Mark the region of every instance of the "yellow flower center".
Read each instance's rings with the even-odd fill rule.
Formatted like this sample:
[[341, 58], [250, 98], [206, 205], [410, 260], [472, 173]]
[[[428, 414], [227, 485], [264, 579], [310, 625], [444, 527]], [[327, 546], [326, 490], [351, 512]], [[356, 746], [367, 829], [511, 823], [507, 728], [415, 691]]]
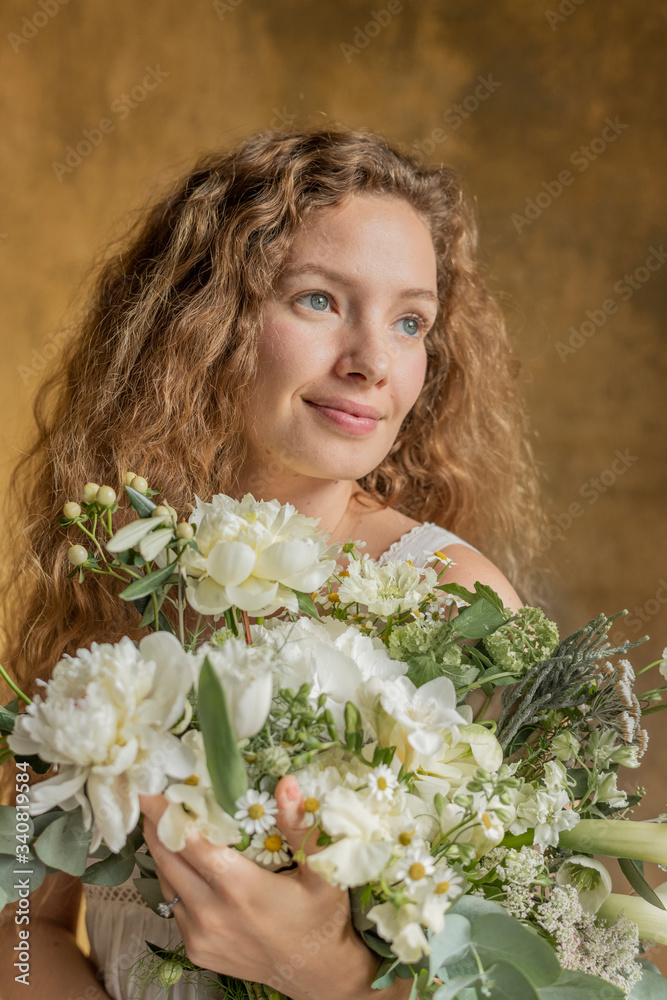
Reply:
[[265, 811], [263, 806], [259, 803], [254, 803], [249, 806], [248, 811], [248, 815], [251, 819], [256, 820], [260, 819], [264, 814]]
[[245, 755], [245, 759], [247, 763], [254, 763], [256, 762], [258, 757], [257, 753], [251, 752], [250, 752]]
[[450, 882], [445, 880], [438, 883], [435, 887], [434, 892], [437, 894], [444, 894], [448, 892], [450, 888]]
[[197, 786], [199, 783], [199, 778], [196, 774], [192, 774], [184, 780], [184, 784], [191, 786]]
[[271, 853], [276, 853], [282, 848], [282, 838], [276, 834], [272, 834], [265, 839], [264, 844], [265, 849]]
[[338, 576], [343, 577], [349, 577], [350, 575], [349, 571], [345, 570], [341, 570], [338, 574]]
[[340, 601], [339, 593], [333, 592], [328, 595], [328, 600], [332, 603], [336, 603]]
[[481, 816], [482, 822], [487, 830], [492, 829], [493, 823], [488, 813], [484, 812]]
[[304, 810], [309, 813], [315, 813], [319, 809], [320, 805], [319, 800], [315, 797], [307, 797], [304, 802]]
[[386, 790], [388, 786], [387, 779], [383, 776], [381, 776], [376, 779], [377, 788], [382, 791]]
[[409, 846], [413, 838], [413, 832], [403, 832], [399, 834], [398, 840], [402, 846]]
[[416, 881], [421, 879], [425, 877], [426, 872], [423, 864], [419, 862], [413, 862], [410, 867], [408, 873], [412, 881]]

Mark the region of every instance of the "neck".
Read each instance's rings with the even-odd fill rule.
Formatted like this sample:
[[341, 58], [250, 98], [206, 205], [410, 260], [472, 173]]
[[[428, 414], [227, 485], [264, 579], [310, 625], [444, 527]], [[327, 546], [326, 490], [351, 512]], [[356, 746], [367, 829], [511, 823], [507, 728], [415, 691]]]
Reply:
[[313, 478], [282, 470], [270, 476], [265, 469], [260, 472], [248, 470], [239, 477], [236, 488], [231, 495], [240, 500], [248, 491], [257, 499], [269, 501], [276, 498], [281, 504], [292, 503], [301, 514], [320, 520], [318, 530], [331, 533], [330, 542], [346, 540], [345, 527], [349, 522], [353, 506], [352, 495], [359, 487], [354, 480], [330, 480]]

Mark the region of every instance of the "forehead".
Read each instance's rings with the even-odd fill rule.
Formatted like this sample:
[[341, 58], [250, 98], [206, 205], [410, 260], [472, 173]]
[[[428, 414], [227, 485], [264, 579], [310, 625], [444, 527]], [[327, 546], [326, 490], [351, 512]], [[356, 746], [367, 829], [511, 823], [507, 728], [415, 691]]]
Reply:
[[402, 276], [419, 275], [420, 281], [436, 282], [437, 264], [431, 235], [428, 225], [405, 199], [394, 195], [374, 193], [360, 193], [348, 197], [341, 204], [315, 210], [304, 221], [294, 236], [283, 270], [287, 274], [310, 263], [329, 264], [335, 259], [338, 270], [344, 270], [361, 275], [375, 271], [379, 277], [384, 272], [388, 278], [392, 272], [400, 272]]

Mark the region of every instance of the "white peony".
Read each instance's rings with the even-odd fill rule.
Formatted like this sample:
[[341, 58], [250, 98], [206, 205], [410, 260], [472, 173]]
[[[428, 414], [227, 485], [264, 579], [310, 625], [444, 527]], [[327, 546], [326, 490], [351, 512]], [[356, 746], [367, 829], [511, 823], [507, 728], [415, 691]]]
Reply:
[[113, 852], [118, 852], [139, 819], [139, 795], [162, 792], [169, 776], [182, 779], [191, 774], [196, 763], [192, 751], [169, 731], [184, 714], [187, 695], [192, 685], [192, 661], [172, 634], [157, 631], [143, 639], [138, 647], [126, 636], [116, 644], [95, 644], [59, 661], [45, 687], [44, 697], [38, 696], [19, 718], [8, 741], [13, 752], [23, 755], [35, 754], [58, 765], [58, 774], [31, 789], [31, 814], [38, 815], [60, 805], [66, 811], [81, 805], [85, 827], [93, 826], [91, 852], [104, 840]]
[[268, 718], [272, 700], [274, 655], [267, 645], [248, 645], [243, 638], [230, 638], [221, 645], [205, 644], [199, 647], [195, 657], [200, 669], [207, 657], [222, 686], [235, 734], [238, 740], [249, 738], [259, 732]]
[[158, 822], [157, 831], [160, 840], [172, 851], [182, 851], [188, 835], [196, 829], [212, 843], [218, 845], [229, 845], [238, 843], [241, 839], [239, 825], [217, 802], [208, 771], [202, 733], [191, 729], [182, 738], [182, 744], [192, 751], [195, 761], [193, 772], [181, 783], [173, 783], [163, 792], [169, 804]]
[[367, 608], [370, 613], [385, 617], [407, 611], [417, 610], [419, 606], [429, 595], [433, 595], [438, 578], [433, 567], [418, 568], [404, 560], [391, 560], [382, 565], [371, 559], [349, 560], [338, 591], [341, 604], [357, 603]]
[[268, 615], [282, 607], [298, 612], [298, 601], [294, 591], [310, 593], [319, 589], [335, 569], [335, 558], [341, 551], [340, 544], [328, 545], [324, 535], [315, 528], [320, 521], [300, 514], [292, 504], [281, 505], [277, 500], [257, 501], [248, 493], [240, 502], [218, 493], [209, 504], [196, 497], [196, 507], [189, 520], [198, 527], [195, 538], [199, 553], [188, 546], [180, 562], [187, 575], [186, 597], [191, 606], [201, 613], [218, 617], [233, 605], [256, 616]]

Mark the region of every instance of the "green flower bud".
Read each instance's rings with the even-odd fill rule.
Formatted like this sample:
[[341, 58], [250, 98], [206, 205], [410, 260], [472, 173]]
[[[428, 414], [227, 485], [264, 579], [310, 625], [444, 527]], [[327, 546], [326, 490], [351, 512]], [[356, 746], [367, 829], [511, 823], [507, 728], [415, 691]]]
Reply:
[[89, 482], [84, 485], [82, 496], [85, 503], [91, 503], [95, 501], [99, 487], [95, 482]]
[[84, 564], [88, 558], [88, 552], [84, 546], [80, 544], [77, 544], [70, 547], [68, 551], [68, 560], [73, 566], [78, 567]]
[[140, 476], [135, 476], [129, 485], [133, 489], [140, 493], [145, 494], [148, 489], [148, 483], [146, 479]]
[[111, 487], [104, 485], [97, 489], [96, 500], [101, 506], [109, 507], [115, 503], [116, 499], [116, 493]]
[[66, 503], [63, 508], [63, 515], [67, 518], [73, 520], [77, 518], [81, 515], [81, 508], [78, 503], [70, 501]]
[[161, 985], [166, 989], [179, 982], [183, 974], [183, 968], [180, 963], [172, 960], [163, 960], [157, 968], [157, 977]]
[[183, 540], [191, 540], [194, 536], [194, 529], [192, 525], [186, 522], [180, 522], [176, 528], [176, 538]]

